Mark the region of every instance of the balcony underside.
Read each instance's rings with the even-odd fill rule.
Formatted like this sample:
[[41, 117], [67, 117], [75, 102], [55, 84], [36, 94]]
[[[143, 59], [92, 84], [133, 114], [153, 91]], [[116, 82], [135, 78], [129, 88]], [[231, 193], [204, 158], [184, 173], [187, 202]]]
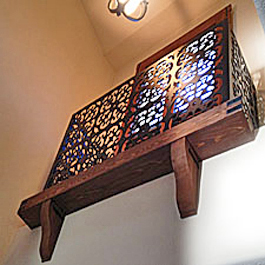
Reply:
[[57, 208], [65, 215], [75, 212], [83, 208], [125, 191], [143, 184], [147, 182], [163, 176], [173, 171], [174, 165], [172, 165], [171, 151], [172, 145], [182, 139], [186, 139], [194, 151], [200, 162], [211, 157], [255, 139], [256, 132], [250, 126], [244, 114], [240, 101], [230, 104], [226, 102], [204, 113], [182, 123], [169, 130], [139, 144], [96, 166], [76, 176], [64, 181], [41, 192], [34, 196], [22, 201], [18, 214], [31, 229], [38, 227], [41, 223], [40, 217], [41, 205], [46, 201], [51, 200], [55, 203]]

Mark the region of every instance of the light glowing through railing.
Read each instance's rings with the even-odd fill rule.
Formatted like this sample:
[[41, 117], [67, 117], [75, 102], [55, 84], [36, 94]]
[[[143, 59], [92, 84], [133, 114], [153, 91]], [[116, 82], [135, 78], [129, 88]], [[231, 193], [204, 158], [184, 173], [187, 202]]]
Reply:
[[113, 157], [137, 144], [163, 132], [200, 113], [206, 111], [228, 99], [228, 88], [222, 84], [227, 84], [226, 68], [224, 56], [225, 27], [222, 23], [203, 33], [192, 41], [172, 51], [155, 62], [134, 77], [78, 112], [74, 114], [51, 172], [51, 177], [47, 187], [59, 183], [70, 176], [78, 175], [82, 171], [99, 164], [105, 160]]

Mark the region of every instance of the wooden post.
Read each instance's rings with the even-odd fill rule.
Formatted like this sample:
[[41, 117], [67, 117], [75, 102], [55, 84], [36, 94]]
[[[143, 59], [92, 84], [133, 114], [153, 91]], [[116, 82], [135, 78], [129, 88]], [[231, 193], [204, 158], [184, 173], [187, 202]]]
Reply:
[[64, 214], [55, 203], [55, 202], [50, 199], [42, 203], [41, 207], [40, 218], [42, 230], [42, 234], [40, 248], [40, 254], [42, 261], [43, 262], [51, 260], [52, 255], [64, 220]]
[[176, 184], [176, 195], [177, 203], [179, 210], [181, 218], [185, 218], [197, 214], [199, 198], [200, 175], [201, 173], [201, 162], [195, 153], [192, 147], [186, 138], [184, 137], [171, 144], [171, 157], [172, 167], [175, 174]]

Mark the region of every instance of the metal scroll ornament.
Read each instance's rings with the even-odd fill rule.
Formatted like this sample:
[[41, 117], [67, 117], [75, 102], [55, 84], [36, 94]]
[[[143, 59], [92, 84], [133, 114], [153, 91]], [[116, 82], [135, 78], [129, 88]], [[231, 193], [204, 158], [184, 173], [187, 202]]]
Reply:
[[[227, 21], [223, 21], [200, 34], [192, 40], [170, 52], [133, 77], [73, 115], [46, 184], [46, 188], [57, 184], [103, 162], [132, 147], [179, 124], [228, 100], [229, 96], [228, 77], [227, 60], [228, 62], [227, 33]], [[253, 99], [245, 92], [240, 91], [240, 85], [234, 82], [234, 92], [236, 97], [239, 92], [244, 95], [247, 101]], [[240, 55], [234, 41], [234, 64], [238, 66]], [[255, 109], [246, 105], [250, 110], [251, 116], [255, 115]], [[234, 67], [233, 73], [236, 78], [238, 67]], [[244, 82], [248, 82], [248, 75], [245, 74]]]
[[59, 151], [50, 173], [46, 186], [46, 188], [59, 183], [66, 179], [101, 163], [105, 160], [114, 156], [117, 152], [117, 145], [123, 130], [125, 113], [126, 113], [134, 81], [133, 79], [129, 79], [129, 80], [94, 102], [85, 107], [73, 115], [67, 130]]
[[255, 88], [249, 71], [235, 36], [233, 32], [231, 33], [232, 39], [231, 37], [232, 43], [232, 81], [233, 93], [235, 97], [237, 96], [241, 96], [242, 103], [244, 112], [247, 119], [253, 126], [256, 130], [259, 126], [259, 122], [257, 106], [256, 88]]
[[119, 141], [120, 151], [124, 151], [139, 143], [175, 126], [180, 123], [214, 107], [227, 100], [229, 95], [226, 87], [223, 85], [227, 83], [226, 49], [225, 45], [227, 37], [226, 30], [227, 24], [221, 23], [210, 30], [208, 30], [187, 44], [180, 47], [163, 57], [148, 68], [136, 76], [136, 80], [135, 89], [133, 90], [126, 118], [124, 133]]

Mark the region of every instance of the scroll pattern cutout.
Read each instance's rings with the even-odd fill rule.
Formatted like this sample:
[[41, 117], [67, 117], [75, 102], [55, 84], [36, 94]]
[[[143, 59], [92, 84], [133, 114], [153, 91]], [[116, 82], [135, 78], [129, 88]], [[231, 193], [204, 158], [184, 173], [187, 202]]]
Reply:
[[231, 36], [232, 34], [232, 79], [233, 93], [235, 97], [241, 96], [241, 99], [244, 112], [247, 119], [252, 124], [255, 129], [259, 127], [259, 122], [257, 106], [257, 94], [256, 89], [252, 81], [252, 79], [247, 67], [244, 59], [241, 52], [235, 36], [232, 31]]
[[74, 114], [71, 120], [65, 136], [52, 169], [46, 185], [46, 188], [56, 184], [89, 168], [93, 166], [101, 163], [105, 160], [114, 156], [117, 150], [117, 146], [123, 127], [125, 113], [127, 109], [130, 96], [132, 91], [132, 86], [135, 80], [131, 79], [125, 83], [91, 104]]
[[133, 146], [190, 118], [213, 107], [218, 105], [228, 99], [228, 91], [223, 85], [227, 80], [225, 60], [225, 46], [224, 44], [227, 40], [227, 26], [224, 22], [208, 30], [191, 42], [175, 50], [162, 58], [136, 77], [136, 87], [133, 94], [126, 117], [125, 132], [119, 143], [121, 152]]
[[163, 121], [165, 105], [166, 105], [166, 96], [168, 91], [171, 86], [171, 72], [173, 68], [174, 56], [170, 53], [166, 58], [164, 58], [151, 67], [146, 71], [139, 74], [136, 78], [137, 83], [132, 95], [132, 96], [126, 117], [125, 130], [124, 129], [125, 134], [123, 135], [119, 144], [121, 148], [120, 152], [157, 134], [162, 130], [161, 123]]
[[167, 130], [178, 124], [227, 100], [229, 96], [227, 87], [222, 84], [228, 84], [227, 75], [227, 20], [209, 29], [191, 41], [168, 54], [153, 64], [147, 69], [81, 110], [74, 114], [72, 118], [52, 169], [45, 188], [59, 183], [66, 179], [90, 168], [128, 149], [141, 142]]
[[225, 53], [224, 48], [225, 39], [226, 39], [224, 25], [220, 25], [215, 28], [208, 31], [200, 37], [181, 49], [177, 55], [177, 59], [174, 85], [172, 91], [172, 98], [169, 112], [170, 116], [168, 118], [169, 122], [168, 127], [170, 128], [186, 120], [215, 106], [219, 105], [228, 98], [228, 94], [223, 85], [226, 81], [224, 58]]

